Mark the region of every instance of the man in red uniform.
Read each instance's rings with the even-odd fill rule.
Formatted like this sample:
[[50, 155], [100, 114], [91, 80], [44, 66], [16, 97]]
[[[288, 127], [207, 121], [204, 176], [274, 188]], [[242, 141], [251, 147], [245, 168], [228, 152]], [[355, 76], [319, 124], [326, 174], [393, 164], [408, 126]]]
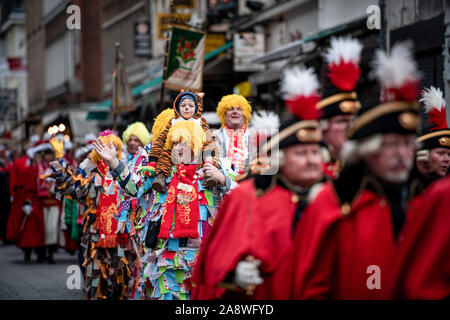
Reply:
[[30, 162], [29, 158], [25, 155], [24, 156], [17, 158], [13, 160], [12, 165], [10, 169], [10, 174], [11, 196], [13, 199], [7, 221], [7, 226], [6, 239], [12, 241], [16, 241], [21, 224], [23, 212], [22, 209], [25, 199], [25, 184], [26, 172]]
[[441, 89], [433, 87], [423, 90], [421, 102], [424, 104], [424, 121], [422, 121], [421, 134], [417, 139], [419, 147], [417, 152], [416, 167], [414, 171], [415, 175], [419, 177], [422, 183], [419, 187], [425, 188], [432, 182], [440, 178], [445, 177], [450, 166], [450, 130], [447, 124], [446, 117], [445, 102]]
[[37, 164], [40, 162], [40, 156], [35, 152], [41, 148], [42, 141], [35, 141], [33, 147], [29, 148], [26, 155], [14, 161], [13, 177], [14, 189], [14, 197], [8, 222], [7, 239], [15, 240], [17, 247], [23, 249], [25, 256], [25, 261], [30, 261], [32, 250], [35, 249], [38, 256], [38, 262], [43, 262], [45, 257], [45, 231], [43, 211], [42, 206], [37, 194], [37, 185], [39, 177], [38, 168]]
[[292, 299], [367, 299], [388, 298], [387, 281], [390, 267], [398, 246], [403, 241], [403, 232], [419, 199], [411, 191], [414, 183], [408, 178], [414, 162], [415, 144], [415, 134], [419, 120], [417, 97], [418, 93], [418, 77], [416, 65], [412, 58], [412, 51], [406, 43], [393, 46], [390, 57], [378, 50], [374, 63], [375, 71], [381, 87], [381, 103], [362, 108], [347, 135], [349, 140], [344, 148], [343, 158], [346, 163], [337, 180], [326, 185], [317, 195], [304, 214], [302, 223], [296, 231], [295, 246], [294, 278], [292, 282]]
[[322, 150], [325, 156], [324, 172], [333, 179], [337, 178], [340, 168], [339, 157], [342, 147], [347, 139], [345, 135], [353, 120], [355, 114], [361, 107], [355, 88], [361, 73], [359, 65], [362, 47], [361, 43], [357, 39], [347, 38], [332, 38], [330, 46], [324, 54], [324, 58], [327, 63], [327, 75], [323, 91], [323, 97], [316, 106], [320, 113], [320, 122], [324, 137]]
[[285, 73], [282, 86], [287, 106], [295, 116], [282, 123], [279, 133], [275, 135], [262, 147], [263, 151], [270, 153], [272, 162], [280, 160], [279, 171], [268, 175], [264, 175], [264, 168], [250, 165], [252, 176], [244, 181], [224, 199], [210, 233], [201, 249], [195, 269], [192, 299], [242, 298], [261, 299], [281, 299], [289, 297], [289, 285], [281, 281], [289, 270], [294, 228], [304, 210], [313, 186], [323, 178], [322, 157], [319, 144], [322, 138], [315, 107], [319, 98], [317, 94], [318, 82], [311, 69], [291, 69]]

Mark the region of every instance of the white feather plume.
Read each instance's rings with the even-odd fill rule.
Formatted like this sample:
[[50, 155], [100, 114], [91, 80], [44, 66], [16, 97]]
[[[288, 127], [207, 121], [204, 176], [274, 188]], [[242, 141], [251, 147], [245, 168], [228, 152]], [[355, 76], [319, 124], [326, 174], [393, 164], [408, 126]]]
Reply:
[[264, 110], [260, 110], [253, 113], [252, 116], [250, 123], [250, 127], [252, 128], [259, 129], [278, 129], [280, 125], [280, 121], [278, 116], [275, 112], [271, 111]]
[[417, 65], [413, 57], [412, 46], [412, 42], [408, 41], [405, 42], [397, 43], [392, 47], [390, 55], [381, 50], [377, 50], [375, 56], [372, 66], [376, 77], [381, 85], [386, 88], [399, 88], [409, 81], [417, 81], [420, 77], [417, 69]]
[[446, 101], [444, 100], [442, 91], [438, 88], [431, 86], [431, 87], [423, 90], [422, 93], [422, 97], [420, 100], [424, 105], [426, 113], [430, 111], [434, 108], [440, 110], [446, 106]]
[[290, 69], [284, 71], [281, 83], [281, 90], [284, 100], [290, 100], [302, 95], [307, 96], [314, 94], [316, 94], [319, 88], [319, 83], [317, 77], [314, 72], [314, 69], [311, 67], [307, 69], [296, 66]]
[[362, 49], [363, 47], [359, 40], [348, 37], [338, 37], [340, 38], [333, 37], [330, 42], [330, 47], [324, 52], [323, 56], [325, 60], [328, 64], [336, 64], [340, 63], [341, 58], [345, 62], [354, 62], [355, 64], [359, 63]]

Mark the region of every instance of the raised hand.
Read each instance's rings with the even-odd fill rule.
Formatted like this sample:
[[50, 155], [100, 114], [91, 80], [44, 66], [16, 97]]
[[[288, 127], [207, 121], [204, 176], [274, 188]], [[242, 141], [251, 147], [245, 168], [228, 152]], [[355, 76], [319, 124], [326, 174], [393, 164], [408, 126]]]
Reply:
[[112, 142], [109, 143], [109, 146], [104, 143], [100, 138], [97, 138], [93, 143], [94, 148], [100, 156], [111, 169], [113, 169], [117, 167], [119, 163], [117, 157], [117, 152]]
[[49, 141], [54, 151], [55, 155], [56, 158], [59, 159], [63, 157], [63, 153], [64, 147], [63, 141], [58, 139], [54, 136]]

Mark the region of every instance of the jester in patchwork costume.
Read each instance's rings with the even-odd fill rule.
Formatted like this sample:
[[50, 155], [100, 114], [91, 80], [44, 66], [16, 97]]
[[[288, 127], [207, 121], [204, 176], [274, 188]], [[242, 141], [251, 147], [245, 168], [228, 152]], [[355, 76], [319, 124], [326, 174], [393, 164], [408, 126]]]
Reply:
[[[118, 202], [118, 187], [110, 173], [106, 164], [94, 149], [82, 163], [77, 170], [68, 165], [63, 156], [63, 147], [62, 142], [53, 137], [50, 142], [55, 152], [57, 161], [50, 163], [53, 173], [47, 176], [41, 176], [41, 178], [48, 178], [56, 180], [52, 192], [60, 199], [67, 195], [78, 201], [84, 208], [82, 216], [83, 220], [83, 231], [81, 239], [81, 245], [84, 249], [85, 285], [87, 294], [86, 299], [126, 299], [128, 292], [128, 284], [131, 273], [129, 262], [130, 256], [134, 249], [129, 246], [129, 238], [127, 233], [116, 233], [118, 226], [117, 216]], [[109, 130], [100, 133], [99, 140], [109, 145], [120, 158], [122, 151], [122, 140]]]
[[[129, 285], [129, 298], [134, 298], [134, 294], [138, 280], [139, 271], [141, 266], [139, 261], [140, 254], [138, 233], [135, 227], [136, 222], [136, 218], [139, 214], [141, 207], [134, 196], [130, 194], [126, 188], [121, 188], [119, 184], [118, 201], [118, 209], [116, 218], [118, 221], [117, 233], [122, 234], [129, 234], [130, 246], [134, 249], [129, 260], [129, 265], [132, 273]], [[151, 147], [151, 137], [145, 125], [141, 122], [136, 122], [129, 125], [123, 133], [122, 137], [124, 142], [127, 147], [123, 154], [122, 159], [127, 166], [131, 175], [130, 183], [136, 184], [140, 181], [139, 169], [147, 164], [148, 153]], [[146, 197], [151, 196], [147, 194]]]

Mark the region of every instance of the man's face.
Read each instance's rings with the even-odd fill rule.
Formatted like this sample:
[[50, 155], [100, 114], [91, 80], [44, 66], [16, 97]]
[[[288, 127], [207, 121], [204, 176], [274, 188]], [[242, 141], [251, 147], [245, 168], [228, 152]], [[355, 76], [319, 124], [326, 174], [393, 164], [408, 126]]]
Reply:
[[143, 145], [142, 144], [138, 138], [134, 135], [131, 135], [127, 143], [127, 147], [128, 153], [133, 154], [135, 154], [138, 150], [139, 147]]
[[51, 163], [49, 162], [53, 161], [53, 153], [51, 152], [45, 152], [43, 156], [43, 158], [46, 163]]
[[181, 163], [185, 164], [189, 164], [193, 163], [193, 154], [191, 150], [188, 145], [184, 142], [182, 142], [174, 144], [172, 151], [172, 160], [174, 164], [181, 164]]
[[349, 115], [337, 115], [332, 117], [328, 119], [328, 128], [324, 132], [324, 141], [327, 145], [331, 146], [331, 150], [335, 158], [337, 158], [343, 145], [347, 139], [346, 139], [345, 135], [349, 128], [355, 115], [347, 114]]
[[317, 144], [300, 144], [288, 147], [284, 151], [284, 162], [280, 169], [281, 173], [292, 183], [306, 188], [311, 186], [322, 178], [322, 158], [319, 145]]
[[232, 107], [227, 110], [225, 116], [225, 121], [228, 126], [229, 127], [233, 129], [239, 129], [243, 127], [245, 121], [242, 108], [238, 106], [239, 107]]
[[189, 119], [193, 117], [195, 112], [195, 102], [191, 99], [185, 99], [181, 102], [180, 107], [180, 115], [185, 119]]
[[435, 174], [441, 177], [445, 177], [450, 166], [450, 149], [444, 148], [434, 148], [429, 151], [429, 159], [428, 163], [429, 171], [430, 174]]
[[383, 141], [379, 150], [374, 154], [369, 155], [364, 158], [371, 172], [378, 178], [385, 182], [393, 184], [397, 184], [406, 182], [414, 163], [415, 145], [415, 136], [412, 134], [404, 134], [391, 133], [387, 134], [383, 134]]

